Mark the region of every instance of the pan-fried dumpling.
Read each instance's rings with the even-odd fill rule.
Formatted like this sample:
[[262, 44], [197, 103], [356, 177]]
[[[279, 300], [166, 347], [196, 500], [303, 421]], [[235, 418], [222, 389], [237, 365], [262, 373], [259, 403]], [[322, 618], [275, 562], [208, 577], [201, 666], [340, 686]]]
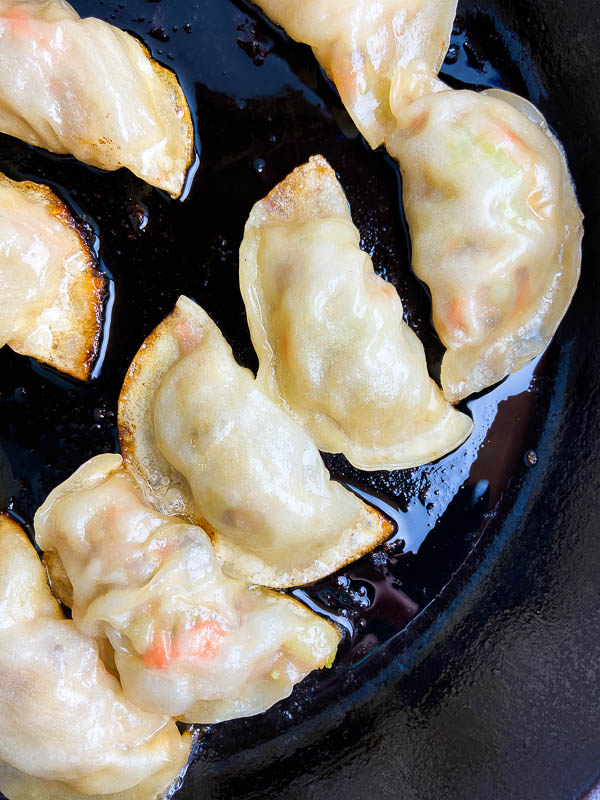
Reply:
[[52, 799], [57, 800], [82, 800], [101, 797], [107, 800], [153, 800], [165, 797], [186, 766], [192, 742], [188, 733], [182, 738], [174, 723], [165, 716], [140, 711], [125, 698], [117, 681], [107, 672], [99, 658], [96, 644], [78, 631], [72, 621], [65, 620], [47, 585], [44, 570], [33, 548], [17, 524], [0, 514], [0, 704], [2, 723], [0, 730], [0, 791], [10, 800]]
[[94, 18], [81, 19], [71, 6], [63, 0], [0, 0], [0, 131], [56, 153], [69, 153], [86, 163], [108, 170], [126, 167], [139, 177], [176, 197], [181, 194], [187, 171], [193, 159], [193, 128], [187, 102], [174, 74], [157, 63], [137, 39], [109, 24]]
[[540, 114], [531, 104], [507, 92], [447, 91], [419, 99], [411, 105], [405, 121], [388, 141], [388, 148], [401, 164], [405, 209], [411, 232], [414, 271], [431, 289], [434, 325], [447, 350], [442, 363], [441, 379], [445, 395], [452, 403], [491, 385], [520, 368], [544, 350], [567, 309], [577, 285], [581, 258], [582, 219], [563, 152]]
[[407, 97], [434, 91], [440, 82], [435, 80], [448, 48], [458, 0], [302, 0], [254, 0], [258, 6], [295, 39], [311, 46], [318, 60], [336, 85], [342, 100], [357, 126], [372, 147], [381, 145], [396, 123], [390, 112], [389, 99], [391, 84], [402, 85]]
[[207, 529], [227, 572], [264, 586], [282, 587], [307, 583], [328, 574], [373, 548], [391, 533], [390, 522], [330, 478], [316, 447], [298, 424], [260, 391], [251, 372], [239, 366], [217, 326], [199, 306], [182, 296], [171, 315], [147, 338], [130, 368], [119, 402], [119, 426], [122, 451], [126, 462], [161, 512], [183, 515]]
[[297, 169], [251, 210], [240, 252], [240, 284], [252, 337], [260, 364], [257, 380], [262, 390], [291, 414], [304, 427], [322, 451], [341, 452], [359, 469], [400, 469], [430, 462], [458, 447], [472, 431], [472, 421], [449, 405], [429, 376], [422, 344], [404, 321], [402, 303], [393, 286], [375, 274], [371, 259], [359, 247], [359, 233], [352, 222], [347, 201], [332, 169], [322, 157], [312, 157], [309, 163]]
[[79, 379], [88, 379], [99, 347], [106, 279], [96, 271], [94, 256], [79, 233], [75, 222], [62, 202], [45, 186], [29, 182], [15, 182], [0, 173], [0, 346], [7, 344], [15, 351], [35, 358]]
[[67, 576], [71, 588], [70, 597], [60, 597], [72, 607], [74, 621], [81, 631], [93, 637], [107, 636], [114, 649], [114, 658], [126, 696], [143, 709], [162, 712], [191, 722], [210, 723], [262, 712], [291, 692], [293, 686], [313, 670], [332, 663], [340, 637], [333, 626], [288, 596], [224, 576], [210, 541], [203, 529], [185, 523], [179, 518], [162, 515], [145, 502], [118, 455], [100, 455], [83, 465], [74, 475], [52, 492], [35, 517], [36, 542], [53, 558], [50, 569], [51, 582], [58, 564], [59, 587]]

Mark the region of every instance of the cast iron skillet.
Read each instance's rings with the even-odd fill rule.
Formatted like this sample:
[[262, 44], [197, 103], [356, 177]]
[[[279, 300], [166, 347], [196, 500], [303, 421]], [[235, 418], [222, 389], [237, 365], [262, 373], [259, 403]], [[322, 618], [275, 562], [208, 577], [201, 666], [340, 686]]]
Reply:
[[[477, 424], [469, 443], [437, 464], [398, 473], [359, 473], [340, 457], [325, 457], [333, 474], [378, 503], [399, 526], [390, 546], [297, 595], [343, 624], [347, 633], [335, 669], [312, 676], [274, 709], [257, 717], [202, 729], [196, 759], [177, 798], [299, 798], [362, 800], [372, 794], [409, 800], [503, 799], [554, 800], [579, 797], [591, 787], [600, 768], [600, 724], [598, 576], [600, 572], [598, 462], [600, 335], [597, 310], [600, 88], [600, 14], [596, 0], [482, 0], [463, 0], [443, 76], [455, 86], [503, 86], [537, 103], [565, 145], [587, 220], [583, 276], [571, 309], [543, 358], [465, 405]], [[404, 302], [407, 319], [424, 341], [432, 374], [439, 370], [441, 347], [431, 327], [429, 299], [409, 269], [409, 245], [400, 208], [398, 171], [383, 152], [372, 153], [361, 140], [307, 48], [292, 43], [243, 0], [129, 0], [119, 5], [99, 0], [78, 0], [76, 10], [104, 18], [140, 36], [160, 60], [177, 71], [196, 117], [200, 163], [188, 198], [175, 203], [125, 172], [106, 174], [0, 136], [0, 168], [12, 178], [30, 178], [50, 184], [78, 215], [114, 284], [106, 312], [112, 322], [93, 384], [83, 387], [5, 349], [0, 354], [0, 503], [27, 526], [47, 493], [92, 454], [116, 449], [116, 399], [125, 370], [142, 340], [184, 292], [201, 302], [221, 327], [242, 364], [256, 366], [237, 285], [237, 250], [250, 206], [307, 157], [321, 151], [338, 171], [364, 242], [379, 272], [395, 283]]]

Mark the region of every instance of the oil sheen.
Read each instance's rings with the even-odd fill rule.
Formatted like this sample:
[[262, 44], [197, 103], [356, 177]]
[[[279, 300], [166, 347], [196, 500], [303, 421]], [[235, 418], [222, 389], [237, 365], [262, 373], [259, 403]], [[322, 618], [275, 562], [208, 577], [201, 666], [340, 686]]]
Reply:
[[[241, 364], [257, 368], [238, 287], [238, 249], [250, 207], [293, 169], [317, 152], [325, 156], [340, 176], [365, 248], [379, 273], [398, 287], [406, 319], [425, 345], [431, 374], [438, 378], [442, 349], [430, 323], [430, 299], [410, 270], [410, 244], [401, 207], [401, 188], [397, 168], [383, 151], [372, 152], [362, 140], [308, 48], [292, 42], [248, 4], [231, 0], [129, 0], [118, 5], [100, 0], [73, 2], [79, 14], [98, 16], [141, 37], [157, 59], [176, 71], [190, 104], [196, 127], [198, 158], [183, 199], [176, 202], [123, 170], [108, 174], [0, 135], [0, 169], [13, 179], [30, 179], [50, 185], [80, 220], [106, 274], [112, 279], [102, 354], [90, 385], [79, 385], [5, 348], [0, 353], [0, 505], [28, 525], [49, 491], [94, 454], [117, 450], [116, 417], [118, 394], [126, 369], [142, 341], [170, 310], [182, 292], [200, 302], [223, 331]], [[215, 758], [235, 750], [242, 737], [259, 739], [287, 727], [314, 707], [339, 698], [356, 686], [374, 653], [384, 660], [401, 638], [405, 642], [417, 617], [440, 593], [451, 591], [452, 577], [489, 527], [500, 524], [526, 471], [535, 468], [535, 449], [554, 388], [559, 353], [552, 343], [543, 356], [494, 388], [461, 404], [475, 421], [475, 432], [461, 448], [433, 465], [396, 472], [360, 473], [340, 456], [324, 456], [332, 475], [391, 517], [396, 532], [386, 545], [327, 579], [290, 592], [340, 625], [345, 635], [335, 667], [310, 676], [289, 698], [256, 720], [235, 721], [205, 730], [201, 756]], [[527, 83], [483, 4], [474, 12], [461, 6], [443, 76], [455, 87], [499, 86], [527, 96]]]

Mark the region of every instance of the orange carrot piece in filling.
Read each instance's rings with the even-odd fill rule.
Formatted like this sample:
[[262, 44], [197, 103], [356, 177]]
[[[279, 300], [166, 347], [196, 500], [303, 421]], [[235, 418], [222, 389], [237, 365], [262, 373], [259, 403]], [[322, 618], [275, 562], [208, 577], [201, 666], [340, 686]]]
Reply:
[[48, 37], [42, 33], [41, 26], [36, 27], [32, 22], [31, 16], [22, 8], [15, 7], [4, 11], [0, 15], [0, 21], [3, 21], [6, 25], [16, 35], [33, 40], [47, 48], [50, 44]]
[[527, 146], [523, 139], [508, 127], [502, 123], [498, 123], [498, 126], [502, 132], [505, 138], [507, 138], [513, 144], [523, 149], [527, 149]]
[[455, 299], [451, 302], [448, 316], [448, 320], [452, 329], [459, 329], [466, 333], [466, 324], [464, 318], [465, 302], [460, 299]]
[[165, 669], [173, 658], [173, 644], [170, 632], [159, 631], [155, 635], [151, 646], [144, 656], [144, 665], [149, 669]]
[[197, 658], [211, 658], [217, 656], [225, 638], [225, 632], [219, 623], [213, 620], [197, 623], [192, 629], [184, 631], [177, 636], [176, 643], [177, 659], [182, 660], [193, 660]]
[[24, 9], [17, 7], [13, 7], [2, 12], [1, 17], [14, 32], [21, 35], [31, 36], [33, 32], [30, 18]]
[[160, 631], [155, 634], [152, 644], [144, 656], [144, 665], [149, 669], [166, 669], [170, 663], [177, 661], [192, 661], [196, 659], [213, 658], [218, 654], [225, 638], [225, 632], [219, 623], [213, 620], [208, 620], [196, 624], [193, 628], [183, 631], [173, 638], [170, 632]]

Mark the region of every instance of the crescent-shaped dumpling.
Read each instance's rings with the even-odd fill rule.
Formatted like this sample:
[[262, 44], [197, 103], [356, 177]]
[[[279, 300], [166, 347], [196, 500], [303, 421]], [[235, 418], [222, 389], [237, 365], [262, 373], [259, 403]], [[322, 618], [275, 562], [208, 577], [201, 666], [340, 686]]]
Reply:
[[376, 275], [370, 257], [360, 249], [360, 238], [341, 187], [326, 160], [318, 155], [297, 169], [251, 210], [240, 252], [240, 283], [252, 339], [259, 358], [258, 384], [267, 395], [291, 414], [306, 430], [321, 450], [342, 453], [360, 470], [401, 469], [431, 462], [459, 446], [472, 431], [472, 420], [449, 405], [428, 374], [424, 350], [417, 337], [403, 320], [403, 306], [394, 286]]
[[96, 269], [96, 260], [78, 230], [76, 223], [62, 202], [45, 186], [26, 181], [16, 183], [0, 173], [0, 346], [7, 344], [15, 351], [30, 356], [82, 380], [89, 378], [98, 350], [101, 333], [106, 280]]
[[95, 456], [52, 492], [35, 517], [36, 540], [50, 560], [51, 582], [57, 574], [60, 598], [72, 608], [74, 622], [82, 632], [100, 639], [107, 637], [114, 649], [114, 660], [127, 698], [146, 710], [164, 713], [189, 722], [210, 723], [260, 713], [291, 693], [293, 687], [311, 671], [332, 664], [340, 637], [334, 626], [286, 595], [230, 578], [223, 573], [209, 538], [202, 529], [158, 512], [143, 499], [139, 488], [124, 468], [119, 454]]
[[0, 729], [0, 791], [10, 800], [98, 800], [156, 800], [167, 796], [188, 762], [192, 737], [180, 735], [175, 724], [165, 716], [141, 711], [125, 698], [117, 681], [106, 670], [99, 657], [96, 644], [78, 631], [72, 621], [65, 619], [47, 584], [45, 573], [35, 551], [18, 525], [4, 515], [0, 515], [0, 706], [2, 718]]
[[445, 396], [453, 403], [487, 387], [519, 369], [543, 351], [566, 312], [578, 282], [581, 260], [582, 218], [562, 148], [550, 132], [540, 112], [528, 102], [508, 92], [447, 91], [417, 99], [403, 115], [403, 122], [388, 141], [389, 150], [399, 161], [403, 179], [404, 206], [411, 233], [414, 272], [431, 288], [434, 326], [447, 350], [442, 361], [441, 378]]
[[122, 390], [119, 406], [120, 441], [125, 461], [158, 508], [165, 513], [182, 515], [208, 530], [226, 571], [257, 584], [279, 588], [311, 582], [340, 568], [382, 542], [391, 533], [391, 523], [331, 478], [314, 443], [296, 422], [261, 392], [251, 372], [239, 366], [219, 329], [199, 306], [182, 296], [171, 315], [147, 338], [133, 361]]
[[253, 0], [257, 5], [296, 40], [310, 45], [319, 61], [336, 86], [343, 102], [358, 128], [373, 148], [381, 145], [396, 124], [389, 106], [390, 85], [402, 81], [407, 96], [413, 97], [435, 89], [438, 83], [436, 77], [448, 49], [458, 0], [301, 0]]
[[56, 153], [69, 153], [86, 163], [108, 170], [125, 167], [144, 180], [176, 197], [182, 193], [187, 172], [193, 160], [193, 128], [187, 102], [175, 75], [151, 58], [147, 49], [134, 37], [103, 21], [93, 18], [82, 19], [65, 0], [0, 0], [0, 131]]

